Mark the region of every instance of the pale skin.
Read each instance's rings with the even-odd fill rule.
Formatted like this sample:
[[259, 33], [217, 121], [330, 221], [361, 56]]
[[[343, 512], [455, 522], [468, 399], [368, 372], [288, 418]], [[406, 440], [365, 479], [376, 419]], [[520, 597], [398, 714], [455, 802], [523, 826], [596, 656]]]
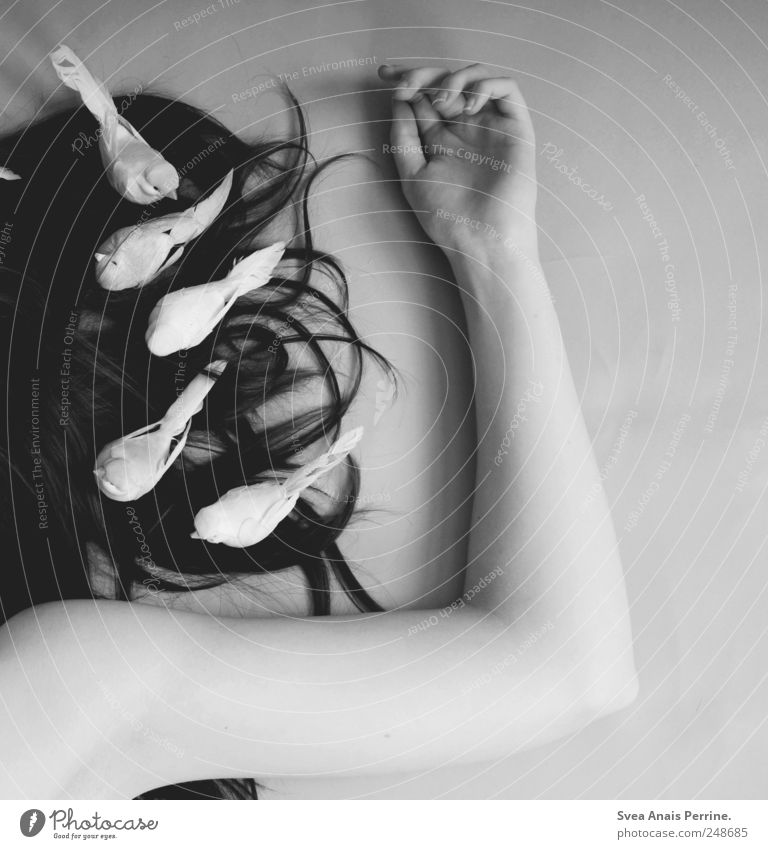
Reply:
[[[618, 548], [605, 497], [586, 497], [600, 480], [563, 345], [558, 319], [539, 263], [535, 217], [536, 188], [533, 126], [517, 85], [480, 65], [452, 73], [436, 68], [382, 67], [380, 77], [395, 86], [391, 140], [403, 191], [428, 236], [445, 251], [461, 293], [476, 369], [477, 473], [463, 595], [452, 608], [417, 609], [404, 606], [379, 614], [263, 618], [221, 617], [136, 603], [75, 601], [38, 606], [15, 617], [0, 632], [0, 724], [6, 772], [0, 773], [1, 797], [130, 797], [162, 784], [212, 777], [280, 777], [312, 774], [365, 776], [492, 760], [557, 739], [631, 703], [637, 692], [628, 609]], [[471, 160], [473, 151], [509, 164], [509, 170], [492, 170]]]

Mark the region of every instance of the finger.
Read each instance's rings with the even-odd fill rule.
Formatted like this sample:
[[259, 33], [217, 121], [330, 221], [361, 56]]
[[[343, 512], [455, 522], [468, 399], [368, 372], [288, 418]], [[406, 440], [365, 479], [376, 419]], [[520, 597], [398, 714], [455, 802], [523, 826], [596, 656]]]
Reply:
[[386, 63], [378, 66], [378, 74], [381, 79], [391, 80], [394, 79], [399, 79], [408, 69], [405, 65]]
[[433, 107], [437, 110], [444, 120], [451, 121], [459, 116], [463, 114], [466, 104], [463, 92], [447, 101], [445, 95], [439, 90], [431, 94], [431, 100]]
[[469, 90], [465, 114], [477, 114], [490, 100], [501, 115], [517, 118], [523, 128], [533, 131], [532, 123], [526, 103], [516, 82], [509, 78], [484, 79], [472, 85]]
[[447, 75], [438, 88], [433, 99], [433, 104], [444, 103], [446, 107], [454, 102], [468, 86], [475, 82], [491, 76], [491, 71], [487, 66], [480, 64], [472, 64]]
[[422, 140], [426, 140], [426, 136], [430, 134], [430, 131], [442, 126], [443, 119], [439, 113], [435, 110], [428, 97], [422, 93], [418, 92], [410, 101], [411, 107], [415, 116], [418, 131]]
[[407, 102], [393, 101], [393, 115], [392, 126], [390, 135], [396, 167], [401, 179], [411, 179], [426, 165], [426, 161], [416, 119], [411, 105]]
[[423, 90], [430, 96], [433, 104], [444, 119], [451, 120], [462, 114], [465, 104], [464, 96], [453, 98], [450, 104], [446, 104], [444, 95], [438, 99], [441, 82], [450, 75], [448, 69], [410, 69], [403, 65], [393, 65], [387, 64], [379, 67], [379, 77], [387, 81], [400, 82], [393, 95], [396, 99], [410, 100], [417, 90]]
[[432, 89], [440, 83], [448, 73], [447, 69], [426, 67], [407, 70], [402, 74], [400, 80], [393, 93], [394, 99], [409, 100], [421, 89]]
[[381, 78], [387, 81], [399, 82], [393, 95], [397, 99], [410, 100], [420, 87], [427, 92], [436, 108], [445, 119], [452, 119], [462, 114], [465, 104], [464, 97], [453, 98], [450, 104], [445, 103], [445, 94], [439, 95], [441, 83], [451, 74], [447, 69], [430, 68], [420, 69], [410, 69], [403, 65], [391, 64], [386, 64], [379, 67], [378, 71]]

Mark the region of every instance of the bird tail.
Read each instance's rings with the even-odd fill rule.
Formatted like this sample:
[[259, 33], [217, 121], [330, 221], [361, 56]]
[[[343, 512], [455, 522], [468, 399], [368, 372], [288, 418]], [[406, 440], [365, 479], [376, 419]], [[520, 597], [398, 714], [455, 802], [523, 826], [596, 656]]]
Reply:
[[234, 262], [227, 278], [237, 285], [237, 294], [241, 295], [254, 290], [268, 283], [286, 248], [286, 243], [279, 241], [267, 247], [257, 250], [243, 258]]
[[10, 169], [0, 166], [0, 179], [11, 181], [17, 180], [21, 179], [19, 175], [14, 172]]
[[219, 360], [209, 364], [206, 369], [195, 376], [171, 405], [160, 422], [160, 426], [172, 435], [176, 435], [184, 431], [193, 416], [202, 409], [206, 397], [213, 387], [226, 366], [226, 361]]
[[109, 118], [114, 119], [117, 115], [117, 110], [107, 88], [104, 83], [94, 77], [71, 49], [65, 45], [61, 45], [50, 54], [50, 59], [59, 78], [65, 85], [79, 93], [85, 106], [94, 116], [103, 128]]
[[217, 187], [205, 198], [197, 202], [192, 209], [192, 215], [196, 225], [194, 236], [200, 235], [210, 226], [220, 213], [228, 198], [233, 183], [233, 170], [230, 170]]
[[284, 484], [288, 493], [293, 494], [310, 486], [319, 478], [344, 460], [361, 439], [364, 431], [364, 427], [358, 427], [345, 433], [332, 445], [330, 449], [291, 474]]

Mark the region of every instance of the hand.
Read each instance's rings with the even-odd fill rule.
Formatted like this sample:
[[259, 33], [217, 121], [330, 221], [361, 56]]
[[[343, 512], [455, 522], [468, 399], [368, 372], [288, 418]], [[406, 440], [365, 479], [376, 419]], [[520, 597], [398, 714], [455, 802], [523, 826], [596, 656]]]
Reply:
[[457, 251], [485, 262], [494, 255], [510, 256], [510, 249], [531, 257], [538, 253], [535, 214], [536, 192], [534, 132], [528, 109], [514, 80], [495, 76], [483, 65], [471, 65], [453, 73], [441, 68], [406, 69], [401, 66], [382, 65], [379, 69], [380, 78], [398, 84], [393, 93], [392, 149], [405, 196], [429, 237], [450, 255]]

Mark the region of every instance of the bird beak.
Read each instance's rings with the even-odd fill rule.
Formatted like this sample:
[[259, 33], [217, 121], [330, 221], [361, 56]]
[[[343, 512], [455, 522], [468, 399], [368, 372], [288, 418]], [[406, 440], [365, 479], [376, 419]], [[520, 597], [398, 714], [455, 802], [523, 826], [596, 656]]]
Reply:
[[176, 201], [178, 196], [176, 191], [175, 189], [170, 192], [169, 192], [167, 196], [173, 200]]

